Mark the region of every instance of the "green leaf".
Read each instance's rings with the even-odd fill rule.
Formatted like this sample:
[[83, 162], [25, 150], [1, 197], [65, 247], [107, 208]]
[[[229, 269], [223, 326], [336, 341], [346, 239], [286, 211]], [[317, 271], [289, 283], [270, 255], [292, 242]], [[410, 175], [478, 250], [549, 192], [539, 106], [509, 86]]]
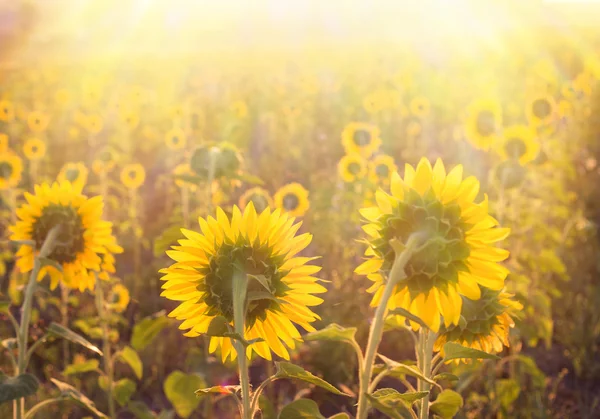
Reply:
[[536, 388], [540, 389], [544, 389], [546, 385], [545, 383], [546, 379], [545, 375], [537, 366], [534, 359], [530, 357], [523, 355], [518, 355], [517, 358], [523, 368], [525, 372], [531, 376], [532, 382]]
[[449, 419], [455, 416], [463, 405], [463, 400], [459, 393], [452, 390], [445, 390], [440, 393], [436, 399], [430, 406], [430, 411], [445, 419]]
[[418, 317], [410, 312], [402, 308], [398, 307], [393, 310], [388, 311], [388, 316], [391, 315], [398, 315], [406, 318], [418, 324], [428, 330], [430, 330], [429, 326], [422, 320]]
[[153, 245], [153, 252], [155, 257], [159, 257], [163, 256], [170, 246], [176, 244], [177, 240], [182, 239], [181, 227], [180, 223], [167, 228], [163, 231], [161, 235], [155, 238]]
[[411, 409], [410, 404], [428, 394], [428, 392], [419, 392], [411, 393], [407, 396], [398, 392], [397, 390], [389, 388], [385, 388], [376, 391], [371, 394], [366, 394], [366, 396], [372, 406], [379, 411], [394, 419], [410, 419], [413, 417], [408, 410]]
[[233, 332], [226, 318], [222, 316], [215, 316], [211, 321], [207, 330], [206, 335], [213, 337], [223, 337], [227, 334]]
[[60, 272], [63, 272], [63, 268], [61, 264], [51, 259], [44, 257], [38, 257], [39, 260], [42, 267], [45, 266], [50, 266], [54, 268]]
[[127, 405], [131, 397], [136, 390], [136, 383], [132, 380], [126, 378], [118, 381], [113, 384], [113, 393], [114, 399], [118, 402], [121, 407]]
[[16, 377], [9, 377], [0, 373], [0, 404], [29, 396], [35, 394], [39, 386], [38, 380], [32, 375], [28, 373], [19, 375]]
[[458, 381], [459, 377], [455, 375], [450, 373], [445, 372], [443, 373], [438, 374], [432, 379], [437, 382], [442, 381]]
[[283, 408], [278, 415], [278, 419], [326, 419], [319, 411], [317, 403], [312, 400], [308, 399], [299, 399], [290, 403]]
[[305, 370], [301, 367], [287, 362], [275, 362], [277, 371], [275, 375], [276, 378], [287, 378], [296, 379], [310, 383], [325, 389], [335, 394], [347, 396], [349, 397], [349, 395], [342, 392], [329, 383]]
[[426, 377], [416, 366], [411, 366], [395, 361], [380, 354], [377, 355], [384, 361], [386, 367], [389, 371], [390, 376], [398, 378], [402, 378], [406, 375], [412, 376], [428, 383], [440, 387], [435, 381], [431, 379]]
[[199, 397], [201, 397], [210, 394], [235, 394], [241, 390], [241, 386], [237, 385], [228, 385], [224, 386], [213, 386], [213, 387], [197, 389], [194, 393]]
[[270, 291], [269, 280], [263, 275], [255, 275], [247, 274], [247, 277], [255, 280], [266, 289], [269, 293], [270, 294], [271, 289]]
[[520, 385], [516, 380], [512, 379], [500, 379], [496, 381], [496, 387], [497, 397], [502, 407], [507, 410], [511, 407], [520, 394]]
[[169, 324], [169, 320], [165, 315], [165, 311], [162, 310], [154, 314], [143, 319], [133, 327], [131, 342], [131, 346], [138, 352], [142, 350], [151, 343], [154, 338]]
[[193, 374], [189, 375], [177, 370], [168, 376], [164, 383], [164, 391], [167, 398], [170, 401], [178, 415], [185, 419], [189, 417], [198, 406], [201, 400], [195, 395], [196, 389], [204, 387], [206, 384], [200, 376]]
[[333, 323], [320, 330], [306, 334], [303, 338], [307, 341], [321, 340], [332, 341], [355, 342], [355, 336], [357, 328], [353, 327], [347, 328], [341, 326], [335, 323]]
[[127, 346], [117, 353], [117, 358], [123, 362], [129, 365], [138, 379], [141, 379], [143, 374], [143, 365], [141, 360], [138, 354], [135, 350], [128, 346]]
[[9, 311], [10, 303], [11, 305], [10, 301], [6, 301], [2, 300], [1, 302], [0, 300], [0, 313], [6, 313]]
[[259, 407], [261, 414], [261, 419], [276, 419], [277, 415], [274, 407], [270, 400], [262, 393], [259, 398]]
[[139, 401], [130, 401], [127, 406], [127, 409], [138, 419], [157, 419], [157, 415], [143, 402]]
[[51, 378], [52, 383], [57, 386], [61, 393], [60, 396], [63, 399], [72, 401], [85, 408], [97, 416], [101, 418], [107, 418], [107, 416], [98, 410], [93, 402], [73, 387], [66, 383], [59, 381], [55, 379]]
[[63, 372], [64, 376], [74, 375], [87, 372], [94, 371], [99, 368], [99, 361], [95, 359], [90, 359], [80, 363], [72, 364], [68, 365]]
[[479, 350], [463, 346], [457, 343], [453, 342], [447, 342], [444, 346], [444, 361], [447, 361], [455, 359], [500, 359], [498, 356]]
[[99, 355], [103, 355], [102, 351], [94, 345], [92, 344], [80, 335], [52, 321], [47, 331], [48, 335], [59, 337], [70, 341], [78, 344], [90, 350], [99, 354]]

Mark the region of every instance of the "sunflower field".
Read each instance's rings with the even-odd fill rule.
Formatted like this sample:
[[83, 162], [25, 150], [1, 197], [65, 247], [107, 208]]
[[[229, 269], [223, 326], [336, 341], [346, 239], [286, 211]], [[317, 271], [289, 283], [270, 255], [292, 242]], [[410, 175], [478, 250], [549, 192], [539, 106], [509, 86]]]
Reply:
[[600, 417], [600, 32], [600, 2], [547, 1], [320, 1], [0, 0], [0, 419], [87, 418], [124, 419], [261, 419], [591, 418]]

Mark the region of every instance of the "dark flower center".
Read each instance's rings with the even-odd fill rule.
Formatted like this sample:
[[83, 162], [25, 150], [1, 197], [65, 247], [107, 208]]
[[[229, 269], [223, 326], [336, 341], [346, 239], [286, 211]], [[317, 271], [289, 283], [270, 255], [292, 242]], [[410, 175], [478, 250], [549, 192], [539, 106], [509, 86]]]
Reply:
[[53, 204], [44, 208], [40, 217], [33, 223], [32, 234], [32, 238], [36, 244], [36, 249], [40, 250], [50, 230], [56, 226], [60, 226], [59, 233], [54, 244], [54, 248], [48, 257], [49, 258], [61, 264], [69, 263], [75, 261], [78, 253], [81, 253], [84, 249], [84, 229], [81, 218], [74, 207]]
[[32, 153], [36, 154], [38, 151], [38, 146], [34, 145], [31, 148]]
[[496, 128], [495, 125], [495, 117], [493, 113], [489, 111], [483, 111], [478, 114], [476, 122], [476, 126], [477, 132], [481, 135], [485, 137], [489, 136], [494, 133]]
[[538, 99], [533, 102], [532, 106], [533, 114], [538, 118], [543, 119], [547, 118], [550, 114], [551, 112], [551, 106], [548, 100], [546, 99]]
[[72, 182], [76, 181], [79, 177], [80, 171], [79, 173], [79, 169], [75, 169], [71, 168], [65, 171], [65, 178], [71, 182]]
[[362, 147], [366, 146], [366, 145], [370, 144], [371, 140], [371, 133], [367, 130], [361, 129], [354, 131], [353, 137], [353, 141], [357, 146]]
[[522, 139], [518, 138], [510, 138], [505, 144], [505, 151], [508, 156], [515, 158], [519, 158], [525, 154], [527, 150], [526, 143]]
[[352, 162], [348, 165], [347, 169], [349, 173], [353, 175], [357, 175], [361, 172], [361, 168], [362, 168], [360, 164], [356, 162]]
[[389, 175], [390, 171], [388, 166], [384, 164], [378, 164], [375, 169], [375, 173], [376, 173], [378, 177], [382, 178], [386, 178], [390, 176]]
[[173, 136], [172, 139], [172, 143], [176, 145], [177, 144], [179, 143], [179, 138], [177, 136]]
[[130, 172], [129, 170], [129, 177], [132, 179], [136, 179], [137, 177], [137, 172], [135, 170], [131, 170]]
[[13, 167], [10, 163], [6, 162], [0, 162], [0, 177], [6, 179], [7, 179], [12, 175], [13, 171]]
[[291, 194], [286, 194], [283, 198], [283, 205], [286, 210], [291, 211], [295, 210], [299, 205], [300, 202], [298, 196], [295, 194], [293, 194], [289, 193]]

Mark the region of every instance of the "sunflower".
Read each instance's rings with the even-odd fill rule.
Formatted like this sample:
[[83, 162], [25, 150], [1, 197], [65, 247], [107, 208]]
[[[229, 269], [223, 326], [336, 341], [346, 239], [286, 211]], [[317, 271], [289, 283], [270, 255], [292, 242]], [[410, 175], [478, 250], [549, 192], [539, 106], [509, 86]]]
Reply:
[[247, 104], [242, 100], [236, 100], [230, 105], [230, 109], [237, 118], [242, 119], [243, 119], [248, 116], [248, 112], [249, 113]]
[[465, 123], [465, 131], [467, 139], [477, 148], [486, 151], [498, 141], [497, 133], [502, 124], [502, 107], [498, 101], [491, 99], [481, 99], [473, 102], [467, 109], [467, 117]]
[[429, 101], [424, 97], [416, 97], [411, 100], [409, 107], [412, 114], [416, 116], [421, 118], [425, 117], [429, 114], [431, 106]]
[[183, 163], [178, 165], [174, 168], [172, 173], [176, 176], [175, 180], [175, 184], [180, 188], [185, 187], [189, 188], [191, 191], [195, 191], [197, 188], [197, 184], [176, 177], [181, 175], [190, 176], [194, 176], [194, 172], [191, 170], [190, 165], [186, 163]]
[[380, 132], [379, 128], [367, 123], [357, 122], [352, 122], [345, 127], [342, 133], [342, 144], [347, 154], [359, 154], [368, 159], [373, 153], [377, 151], [381, 143], [379, 136]]
[[347, 155], [342, 157], [338, 163], [338, 172], [340, 176], [345, 182], [350, 183], [354, 182], [361, 179], [365, 177], [367, 173], [367, 162], [359, 155], [356, 154]]
[[66, 163], [61, 169], [56, 179], [60, 182], [69, 181], [72, 185], [80, 190], [82, 190], [85, 185], [87, 181], [88, 175], [88, 170], [83, 162], [78, 162], [76, 163], [72, 162], [70, 163]]
[[481, 286], [481, 298], [475, 301], [464, 297], [461, 318], [458, 325], [442, 326], [434, 346], [434, 350], [443, 354], [443, 345], [448, 342], [455, 342], [465, 346], [491, 353], [498, 353], [502, 351], [504, 346], [509, 347], [509, 331], [515, 324], [513, 318], [518, 311], [522, 310], [522, 304], [514, 300], [512, 295], [503, 291], [495, 291]]
[[[294, 218], [278, 209], [272, 212], [269, 208], [258, 214], [250, 201], [243, 213], [234, 205], [231, 221], [220, 207], [215, 217], [199, 218], [201, 233], [185, 229], [181, 230], [186, 239], [179, 240], [179, 245], [166, 253], [176, 262], [168, 268], [161, 270], [164, 290], [160, 296], [182, 303], [168, 315], [184, 322], [178, 327], [183, 330], [189, 329], [185, 336], [195, 337], [206, 333], [211, 322], [217, 316], [222, 316], [231, 324], [233, 320], [233, 297], [232, 293], [234, 277], [242, 271], [247, 289], [244, 339], [249, 340], [260, 338], [264, 339], [247, 347], [248, 358], [254, 350], [259, 356], [270, 360], [273, 352], [282, 358], [289, 359], [288, 348], [293, 349], [302, 338], [293, 323], [309, 331], [315, 330], [310, 323], [320, 317], [308, 308], [321, 304], [323, 300], [311, 294], [327, 292], [312, 275], [319, 271], [321, 267], [305, 264], [315, 258], [294, 257], [310, 243], [312, 235], [308, 233], [295, 235], [301, 223], [294, 224]], [[220, 347], [223, 361], [237, 358], [231, 339], [226, 337], [212, 337], [208, 350], [212, 353]]]
[[540, 149], [540, 145], [536, 139], [535, 131], [530, 127], [523, 125], [514, 125], [504, 129], [503, 136], [498, 145], [498, 151], [502, 158], [518, 160], [522, 164], [524, 164], [534, 160], [537, 156]]
[[92, 114], [85, 117], [84, 123], [84, 127], [88, 130], [89, 133], [95, 135], [101, 132], [104, 124], [101, 116], [96, 114]]
[[273, 199], [271, 197], [268, 191], [260, 187], [254, 187], [246, 191], [240, 196], [238, 204], [241, 209], [244, 210], [250, 201], [252, 202], [256, 210], [260, 212], [264, 211], [265, 209], [274, 207]]
[[15, 109], [13, 104], [9, 101], [5, 100], [1, 100], [0, 103], [0, 121], [7, 122], [11, 122], [15, 117]]
[[120, 112], [120, 118], [121, 120], [129, 130], [133, 130], [138, 127], [138, 126], [140, 122], [140, 118], [139, 114], [135, 112], [130, 110], [128, 110]]
[[26, 158], [32, 161], [39, 160], [45, 156], [46, 151], [47, 147], [45, 142], [39, 139], [35, 138], [34, 139], [30, 139], [25, 142], [23, 146], [23, 152]]
[[20, 182], [23, 168], [22, 161], [20, 157], [8, 149], [0, 151], [0, 190], [4, 190], [18, 186], [19, 182]]
[[369, 176], [372, 182], [376, 184], [389, 184], [392, 174], [397, 171], [397, 167], [394, 160], [390, 155], [381, 154], [373, 158], [369, 163]]
[[165, 143], [167, 147], [173, 150], [180, 150], [185, 147], [186, 143], [186, 134], [182, 129], [178, 128], [174, 128], [166, 133], [165, 138]]
[[142, 186], [145, 180], [145, 171], [144, 167], [140, 164], [129, 164], [124, 166], [121, 172], [120, 178], [123, 185], [130, 189], [137, 189]]
[[50, 265], [45, 265], [40, 271], [37, 279], [42, 280], [47, 273], [50, 277], [53, 290], [61, 279], [66, 286], [82, 291], [94, 288], [95, 279], [94, 272], [101, 272], [102, 255], [122, 252], [122, 248], [118, 246], [112, 232], [112, 223], [101, 220], [103, 203], [102, 198], [98, 196], [89, 199], [72, 186], [69, 181], [59, 183], [36, 185], [34, 194], [25, 193], [26, 203], [16, 211], [19, 221], [8, 229], [12, 232], [10, 239], [17, 241], [33, 241], [35, 245], [21, 245], [16, 255], [18, 259], [16, 263], [21, 272], [30, 272], [34, 266], [34, 259], [52, 228], [56, 227], [60, 229], [53, 250], [47, 257], [62, 266], [62, 272]]
[[[497, 263], [508, 257], [508, 251], [494, 247], [492, 244], [505, 238], [510, 230], [505, 228], [495, 228], [497, 221], [489, 215], [487, 197], [478, 205], [474, 201], [479, 192], [479, 182], [474, 176], [462, 180], [463, 168], [459, 164], [447, 174], [442, 161], [438, 159], [433, 168], [427, 158], [422, 158], [415, 170], [411, 165], [406, 164], [404, 180], [394, 171], [391, 180], [391, 196], [379, 189], [376, 194], [377, 206], [361, 209], [361, 215], [369, 222], [362, 229], [368, 234], [366, 255], [369, 259], [356, 268], [355, 272], [368, 277], [374, 284], [366, 291], [374, 293], [371, 306], [379, 305], [395, 256], [395, 249], [404, 244], [413, 233], [425, 234], [427, 239], [415, 252], [405, 267], [407, 277], [397, 285], [388, 303], [390, 309], [401, 307], [421, 318], [433, 331], [438, 331], [440, 324], [440, 313], [444, 318], [444, 325], [458, 324], [462, 306], [461, 294], [477, 301], [481, 294], [478, 284], [497, 290], [502, 289], [508, 271]], [[392, 241], [398, 242], [393, 248]]]
[[116, 283], [112, 288], [108, 299], [109, 303], [109, 308], [114, 312], [121, 313], [125, 311], [130, 301], [130, 295], [128, 290], [125, 286], [120, 283]]
[[300, 183], [290, 183], [280, 188], [274, 195], [274, 203], [276, 208], [279, 208], [286, 212], [291, 216], [295, 217], [302, 216], [307, 212], [310, 206], [310, 203], [308, 199], [308, 192]]
[[231, 143], [223, 142], [213, 146], [208, 145], [199, 147], [194, 151], [190, 160], [190, 165], [193, 171], [203, 179], [208, 179], [209, 175], [211, 165], [214, 170], [213, 174], [213, 179], [217, 179], [223, 177], [235, 177], [242, 164], [242, 157], [238, 149]]
[[113, 170], [116, 164], [117, 156], [117, 152], [113, 149], [109, 147], [105, 147], [98, 153], [96, 158], [92, 161], [92, 170], [97, 174], [104, 174], [108, 173]]
[[43, 132], [47, 129], [49, 121], [49, 117], [45, 114], [37, 111], [33, 111], [28, 114], [27, 118], [27, 122], [30, 129], [34, 132], [38, 133]]
[[553, 97], [549, 96], [541, 96], [533, 99], [527, 104], [526, 111], [527, 118], [533, 126], [540, 126], [549, 124], [553, 119], [556, 113], [556, 103]]

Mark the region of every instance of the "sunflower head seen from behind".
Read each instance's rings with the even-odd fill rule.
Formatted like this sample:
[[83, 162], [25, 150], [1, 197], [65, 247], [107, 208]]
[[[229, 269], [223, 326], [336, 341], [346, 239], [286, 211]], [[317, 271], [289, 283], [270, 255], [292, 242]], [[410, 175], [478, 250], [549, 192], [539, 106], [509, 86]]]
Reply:
[[[234, 317], [233, 296], [234, 276], [243, 273], [247, 292], [244, 303], [245, 321], [244, 338], [248, 341], [259, 338], [264, 340], [251, 344], [247, 349], [248, 356], [254, 351], [263, 358], [271, 359], [271, 352], [289, 360], [288, 348], [292, 350], [301, 338], [293, 322], [310, 331], [314, 330], [310, 323], [319, 318], [309, 307], [319, 305], [323, 300], [311, 294], [327, 291], [313, 275], [319, 271], [320, 267], [306, 264], [314, 258], [295, 256], [310, 243], [312, 236], [308, 233], [296, 235], [301, 223], [294, 224], [294, 218], [278, 210], [272, 211], [268, 208], [257, 215], [253, 203], [249, 202], [243, 213], [234, 205], [231, 219], [218, 207], [216, 217], [199, 218], [200, 233], [182, 228], [183, 239], [167, 253], [176, 262], [169, 267], [161, 270], [164, 282], [162, 296], [181, 303], [169, 315], [183, 321], [179, 328], [189, 331], [184, 335], [194, 337], [207, 333], [211, 321], [217, 316], [223, 316], [231, 325]], [[236, 358], [231, 339], [226, 337], [211, 337], [210, 352], [214, 352], [220, 347], [223, 361], [229, 357]]]

